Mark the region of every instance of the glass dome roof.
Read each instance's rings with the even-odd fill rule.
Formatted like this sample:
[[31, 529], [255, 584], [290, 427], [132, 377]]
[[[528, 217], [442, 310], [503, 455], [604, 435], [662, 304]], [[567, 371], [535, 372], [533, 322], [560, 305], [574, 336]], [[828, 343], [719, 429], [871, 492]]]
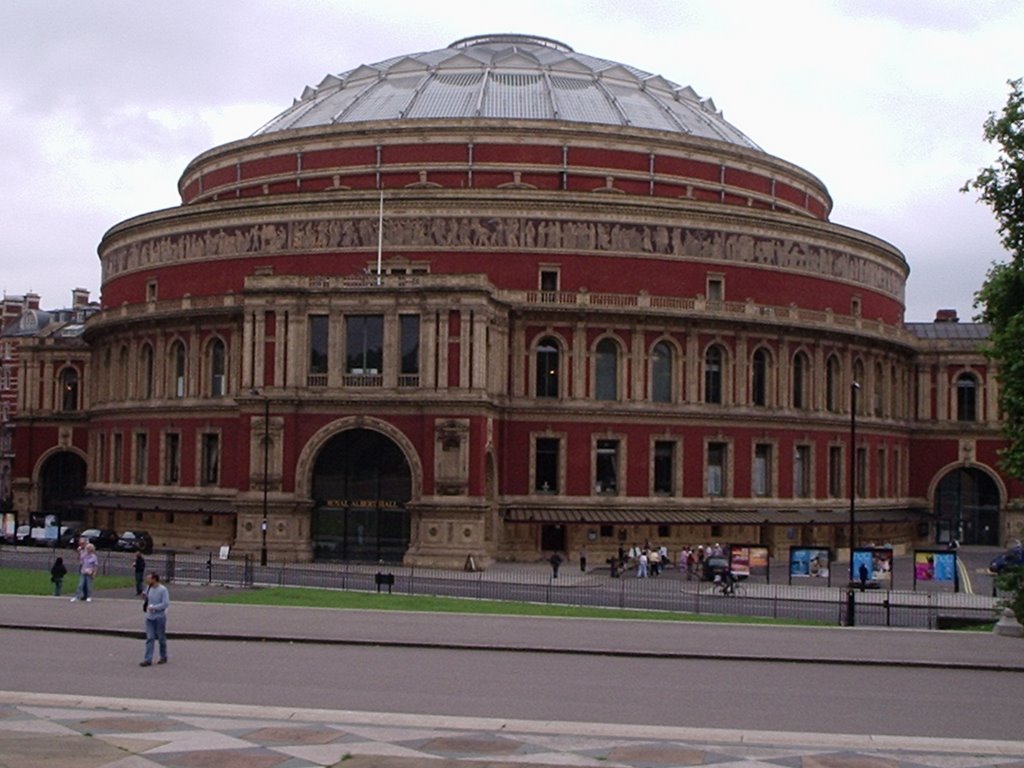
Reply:
[[374, 64], [361, 66], [338, 75], [328, 75], [315, 87], [307, 87], [293, 105], [257, 131], [256, 136], [285, 130], [369, 121], [433, 119], [467, 119], [548, 120], [652, 129], [723, 141], [754, 149], [760, 148], [724, 118], [710, 98], [701, 98], [690, 86], [683, 86], [631, 66], [579, 53], [559, 41], [530, 35], [498, 34], [463, 38], [442, 49], [396, 57]]

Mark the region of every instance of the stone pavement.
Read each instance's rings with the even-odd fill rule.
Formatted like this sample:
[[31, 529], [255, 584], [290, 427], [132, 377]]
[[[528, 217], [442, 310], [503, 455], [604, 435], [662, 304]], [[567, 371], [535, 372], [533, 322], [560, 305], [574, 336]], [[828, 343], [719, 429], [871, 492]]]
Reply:
[[453, 717], [89, 697], [0, 691], [0, 768], [307, 768], [338, 765], [347, 768], [473, 768], [509, 766], [602, 766], [606, 768], [639, 768], [713, 765], [719, 768], [1016, 768], [1024, 764], [1024, 741], [991, 741], [856, 735], [834, 735]]

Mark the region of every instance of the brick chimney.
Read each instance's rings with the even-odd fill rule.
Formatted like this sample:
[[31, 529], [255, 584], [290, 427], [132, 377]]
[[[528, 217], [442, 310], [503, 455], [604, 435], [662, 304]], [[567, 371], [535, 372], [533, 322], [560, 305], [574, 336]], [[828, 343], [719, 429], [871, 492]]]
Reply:
[[33, 292], [25, 293], [25, 309], [30, 310], [38, 310], [40, 307], [40, 296]]
[[90, 293], [87, 289], [81, 288], [76, 288], [72, 290], [72, 309], [79, 309], [87, 307], [89, 303], [89, 297]]
[[958, 323], [959, 321], [958, 315], [956, 309], [937, 309], [934, 322], [939, 323]]

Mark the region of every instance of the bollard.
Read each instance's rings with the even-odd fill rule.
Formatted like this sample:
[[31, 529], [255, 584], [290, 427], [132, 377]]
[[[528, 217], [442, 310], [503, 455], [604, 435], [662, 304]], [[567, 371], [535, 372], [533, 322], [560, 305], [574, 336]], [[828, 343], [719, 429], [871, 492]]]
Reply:
[[847, 590], [846, 611], [846, 626], [853, 627], [856, 625], [856, 592], [853, 588]]

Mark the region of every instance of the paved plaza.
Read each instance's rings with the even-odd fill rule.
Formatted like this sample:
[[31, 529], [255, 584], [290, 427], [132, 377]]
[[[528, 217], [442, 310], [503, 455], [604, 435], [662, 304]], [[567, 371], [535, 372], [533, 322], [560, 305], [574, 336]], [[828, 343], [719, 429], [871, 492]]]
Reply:
[[297, 768], [342, 765], [347, 768], [525, 766], [595, 766], [631, 768], [713, 765], [722, 768], [1017, 768], [1024, 763], [1024, 742], [745, 731], [375, 713], [0, 692], [0, 766], [14, 768]]

